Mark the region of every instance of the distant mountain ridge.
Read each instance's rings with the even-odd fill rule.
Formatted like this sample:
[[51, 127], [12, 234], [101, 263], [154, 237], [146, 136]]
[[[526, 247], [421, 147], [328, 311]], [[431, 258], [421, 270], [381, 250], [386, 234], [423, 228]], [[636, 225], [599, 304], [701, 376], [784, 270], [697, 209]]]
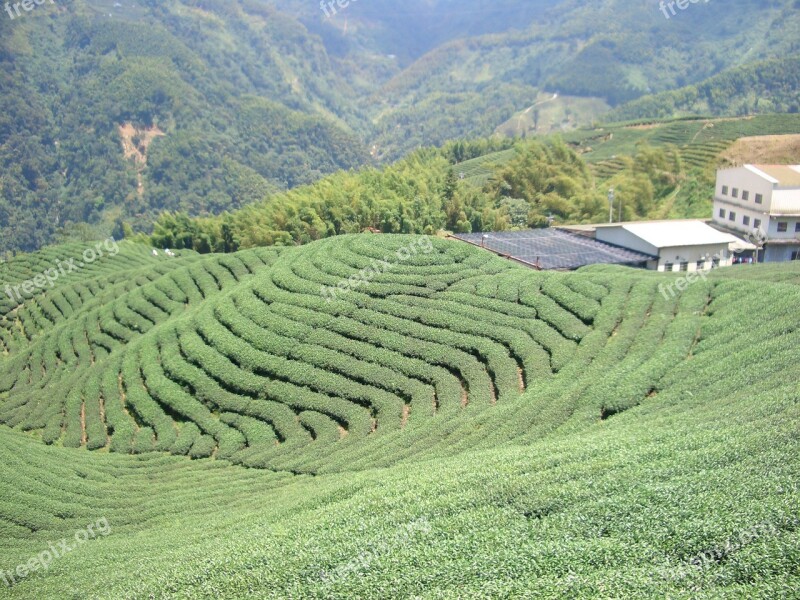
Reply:
[[[130, 0], [121, 4], [106, 0], [79, 0], [45, 5], [14, 19], [0, 18], [0, 82], [5, 108], [0, 115], [0, 250], [33, 249], [57, 239], [122, 234], [126, 223], [145, 232], [164, 209], [197, 215], [216, 214], [259, 201], [279, 190], [313, 182], [328, 173], [398, 158], [421, 146], [438, 145], [455, 138], [487, 136], [547, 91], [616, 106], [648, 94], [698, 83], [729, 69], [800, 53], [800, 19], [796, 1], [703, 3], [668, 21], [651, 2], [608, 0], [590, 5], [572, 0], [499, 1], [411, 0], [401, 6], [384, 0], [353, 2], [328, 17], [317, 2], [249, 0]], [[128, 125], [138, 131], [156, 130], [163, 133], [143, 148], [139, 139], [122, 140], [119, 128]], [[739, 112], [745, 104], [717, 108]], [[567, 115], [564, 122], [581, 122], [580, 118]]]

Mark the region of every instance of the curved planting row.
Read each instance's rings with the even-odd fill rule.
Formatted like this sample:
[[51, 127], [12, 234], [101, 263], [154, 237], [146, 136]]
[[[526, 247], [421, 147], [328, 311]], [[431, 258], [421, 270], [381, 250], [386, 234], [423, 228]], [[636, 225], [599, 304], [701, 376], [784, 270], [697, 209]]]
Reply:
[[[137, 275], [141, 269], [135, 269], [126, 279], [118, 274], [109, 278], [119, 282], [104, 286], [97, 278], [58, 290], [95, 286], [100, 292], [92, 296], [87, 294], [82, 305], [76, 302], [71, 315], [43, 323], [38, 336], [0, 363], [0, 393], [6, 393], [7, 399], [0, 409], [0, 420], [29, 429], [43, 429], [47, 440], [55, 441], [65, 432], [70, 445], [105, 446], [106, 442], [98, 432], [102, 427], [93, 427], [94, 436], [88, 437], [87, 426], [99, 421], [103, 425], [107, 412], [96, 407], [99, 399], [86, 403], [84, 388], [91, 390], [101, 387], [85, 374], [116, 363], [128, 344], [162, 324], [178, 316], [229, 286], [236, 285], [273, 261], [276, 255], [274, 251], [250, 251], [235, 257], [215, 257], [187, 267], [155, 268], [145, 275]], [[141, 392], [133, 385], [130, 398], [136, 399]], [[46, 306], [46, 297], [41, 297], [32, 306]], [[127, 363], [127, 374], [133, 375], [133, 363]], [[76, 385], [81, 391], [74, 391]]]
[[[26, 319], [50, 317], [47, 336], [35, 337], [5, 362], [0, 374], [0, 422], [39, 432], [47, 443], [141, 454], [157, 450], [194, 457], [217, 457], [256, 467], [307, 473], [391, 464], [439, 445], [456, 449], [498, 438], [538, 437], [544, 430], [538, 424], [544, 414], [548, 423], [565, 423], [587, 411], [608, 416], [643, 402], [658, 389], [666, 360], [683, 360], [698, 338], [698, 315], [705, 306], [707, 291], [699, 286], [682, 300], [688, 306], [659, 301], [654, 281], [598, 272], [565, 275], [532, 272], [462, 243], [413, 236], [345, 236], [275, 253], [260, 251], [195, 258], [190, 265], [156, 270], [107, 285], [97, 283], [80, 301], [64, 290], [62, 296], [42, 296], [27, 309]], [[647, 358], [653, 347], [665, 345], [672, 349], [660, 359]], [[603, 402], [586, 401], [594, 385], [603, 392]], [[69, 288], [80, 299], [82, 281]]]
[[118, 243], [111, 240], [94, 244], [75, 242], [47, 248], [35, 253], [22, 255], [0, 264], [0, 286], [3, 292], [0, 298], [0, 315], [5, 315], [26, 301], [36, 297], [44, 291], [57, 289], [74, 283], [104, 276], [119, 277], [120, 273], [143, 267], [151, 268], [160, 263], [169, 262], [166, 256], [153, 257], [150, 250], [144, 246], [127, 242]]
[[0, 318], [0, 343], [9, 354], [60, 324], [74, 318], [82, 313], [107, 304], [116, 298], [141, 288], [171, 272], [182, 268], [200, 259], [199, 255], [191, 255], [184, 258], [155, 261], [152, 265], [141, 266], [137, 263], [130, 269], [125, 269], [121, 262], [116, 264], [122, 270], [108, 275], [92, 276], [88, 273], [85, 279], [46, 288], [28, 298], [24, 298]]

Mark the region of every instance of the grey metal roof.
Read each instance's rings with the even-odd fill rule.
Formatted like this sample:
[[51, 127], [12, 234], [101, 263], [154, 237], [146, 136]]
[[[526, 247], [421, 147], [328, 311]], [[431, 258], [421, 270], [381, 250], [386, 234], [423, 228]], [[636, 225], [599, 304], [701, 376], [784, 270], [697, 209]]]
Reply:
[[655, 258], [655, 257], [621, 248], [582, 236], [551, 228], [509, 232], [456, 234], [455, 238], [478, 246], [482, 245], [484, 235], [488, 236], [485, 240], [484, 247], [496, 253], [534, 265], [539, 264], [542, 269], [549, 270], [562, 269], [567, 270], [595, 264], [608, 264], [639, 265]]

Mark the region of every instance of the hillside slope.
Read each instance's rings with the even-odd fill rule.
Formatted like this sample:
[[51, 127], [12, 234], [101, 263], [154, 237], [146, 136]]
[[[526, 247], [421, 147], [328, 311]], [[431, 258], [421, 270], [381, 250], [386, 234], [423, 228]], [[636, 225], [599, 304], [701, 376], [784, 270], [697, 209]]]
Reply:
[[[798, 442], [799, 288], [784, 277], [798, 268], [743, 267], [720, 270], [675, 295], [659, 292], [670, 279], [643, 272], [602, 266], [567, 275], [528, 271], [461, 243], [408, 236], [346, 236], [284, 251], [248, 251], [226, 256], [158, 258], [127, 244], [85, 278], [67, 279], [6, 314], [0, 400], [0, 546], [4, 578], [63, 537], [67, 543], [89, 524], [108, 526], [45, 568], [13, 577], [10, 598], [98, 597], [319, 598], [564, 596], [789, 597], [800, 583], [800, 449]], [[768, 305], [770, 317], [761, 328], [749, 327], [747, 315]], [[115, 285], [102, 272], [113, 263], [128, 279]], [[368, 284], [349, 277], [373, 268]], [[18, 279], [28, 276], [21, 264], [11, 264]]]
[[[797, 55], [800, 26], [800, 13], [792, 0], [766, 4], [736, 0], [724, 3], [699, 3], [680, 15], [666, 20], [656, 4], [645, 0], [612, 0], [589, 4], [576, 0], [568, 0], [545, 13], [528, 26], [504, 33], [451, 41], [431, 51], [383, 85], [375, 98], [380, 104], [376, 117], [378, 130], [376, 144], [381, 154], [392, 158], [418, 146], [443, 142], [442, 136], [490, 135], [497, 126], [533, 104], [540, 92], [593, 99], [589, 104], [589, 115], [601, 101], [616, 106], [640, 97], [697, 83], [725, 70], [769, 59]], [[748, 107], [756, 102], [760, 88], [748, 95]], [[765, 112], [768, 102], [766, 97], [762, 99]]]
[[[323, 174], [365, 164], [369, 158], [352, 102], [354, 96], [334, 71], [321, 41], [295, 20], [262, 3], [210, 3], [204, 9], [184, 2], [149, 3], [137, 0], [116, 6], [96, 0], [79, 0], [64, 4], [47, 4], [21, 19], [0, 18], [0, 81], [5, 109], [0, 117], [0, 164], [4, 170], [0, 186], [0, 251], [14, 249], [33, 250], [50, 241], [58, 227], [91, 222], [106, 236], [124, 219], [144, 230], [161, 210], [185, 210], [195, 214], [214, 214], [262, 199], [271, 191], [313, 181]], [[129, 158], [131, 146], [141, 153], [138, 161]], [[122, 129], [134, 130], [134, 137], [124, 140]], [[155, 131], [159, 135], [147, 146], [146, 135]]]
[[791, 57], [757, 62], [730, 70], [693, 85], [641, 98], [619, 107], [604, 117], [611, 121], [626, 121], [646, 119], [664, 119], [682, 117], [690, 115], [717, 116], [739, 116], [772, 113], [800, 113], [800, 57]]
[[[122, 235], [127, 225], [147, 233], [161, 210], [180, 211], [195, 215], [214, 215], [262, 200], [275, 191], [312, 182], [331, 172], [399, 158], [418, 148], [441, 144], [456, 138], [492, 135], [497, 129], [511, 134], [584, 124], [610, 107], [646, 95], [697, 83], [735, 67], [759, 76], [765, 61], [798, 54], [798, 13], [793, 0], [782, 0], [762, 6], [740, 0], [691, 6], [693, 11], [668, 20], [649, 2], [612, 0], [591, 6], [571, 0], [501, 1], [414, 0], [400, 8], [386, 0], [354, 3], [328, 17], [317, 4], [261, 0], [143, 1], [76, 0], [68, 3], [46, 3], [28, 14], [0, 20], [0, 87], [7, 107], [0, 116], [0, 250], [33, 250], [53, 241]], [[793, 110], [791, 98], [761, 82], [740, 101], [716, 103], [714, 110]], [[541, 96], [562, 99], [539, 114], [526, 112]], [[796, 79], [796, 64], [786, 63], [785, 80]]]

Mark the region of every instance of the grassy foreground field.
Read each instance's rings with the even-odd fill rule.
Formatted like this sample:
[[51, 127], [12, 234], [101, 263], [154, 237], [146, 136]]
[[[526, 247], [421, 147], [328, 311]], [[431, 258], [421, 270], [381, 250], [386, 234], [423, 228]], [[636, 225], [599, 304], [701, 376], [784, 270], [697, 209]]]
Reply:
[[[0, 380], [0, 595], [15, 598], [535, 598], [546, 597], [795, 598], [800, 587], [800, 316], [800, 270], [796, 265], [723, 269], [672, 298], [658, 289], [668, 278], [626, 269], [598, 267], [567, 275], [532, 272], [460, 243], [420, 237], [367, 235], [332, 238], [298, 248], [252, 250], [230, 255], [154, 257], [144, 248], [122, 243], [118, 254], [2, 307]], [[59, 247], [0, 266], [5, 283], [20, 285], [53, 262], [81, 255], [79, 247]], [[79, 544], [80, 533], [102, 520], [109, 528]], [[75, 549], [48, 561], [42, 552], [59, 550], [62, 538]]]

